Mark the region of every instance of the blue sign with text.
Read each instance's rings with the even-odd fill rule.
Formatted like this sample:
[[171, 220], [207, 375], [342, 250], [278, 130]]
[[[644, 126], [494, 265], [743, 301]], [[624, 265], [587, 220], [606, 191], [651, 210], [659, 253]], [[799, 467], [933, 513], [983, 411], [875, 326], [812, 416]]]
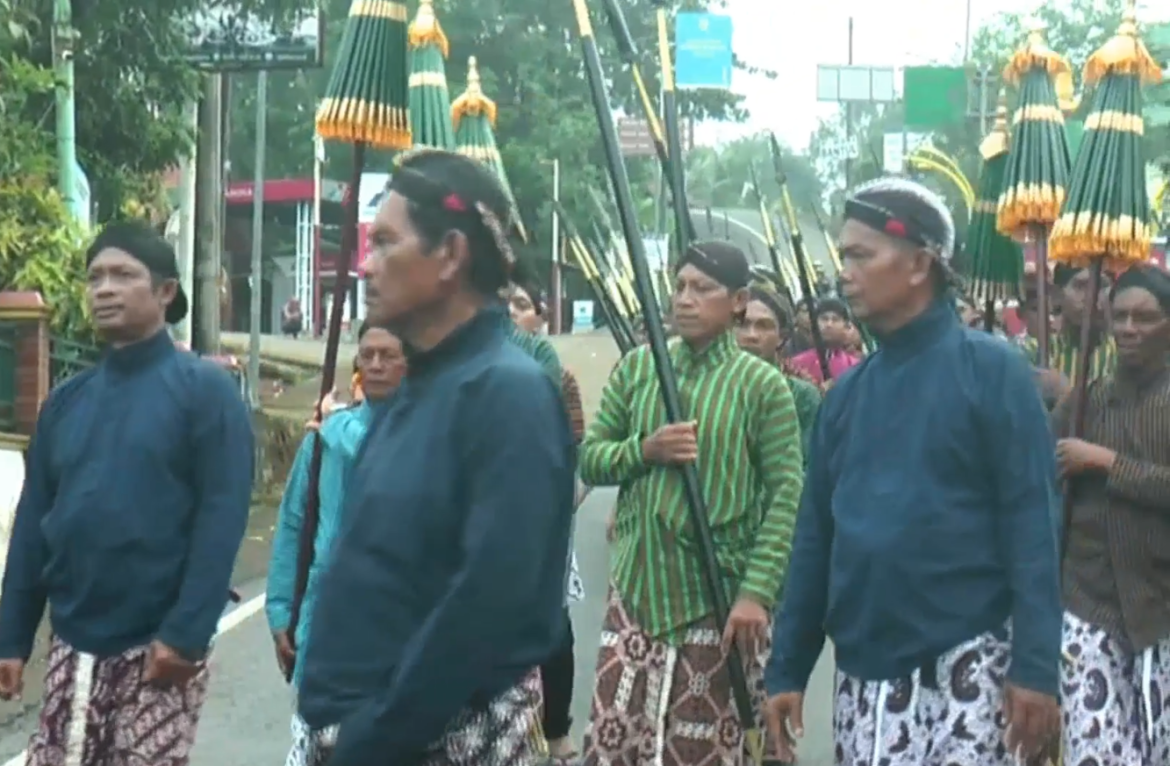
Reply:
[[732, 39], [732, 21], [730, 16], [707, 13], [686, 12], [677, 14], [675, 26], [676, 58], [676, 88], [681, 89], [730, 89], [733, 64]]

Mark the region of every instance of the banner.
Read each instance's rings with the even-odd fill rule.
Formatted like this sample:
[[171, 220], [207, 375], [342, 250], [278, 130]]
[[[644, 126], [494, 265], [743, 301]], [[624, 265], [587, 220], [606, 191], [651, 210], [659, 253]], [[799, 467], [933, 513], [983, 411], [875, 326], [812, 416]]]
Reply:
[[675, 64], [676, 86], [679, 90], [698, 89], [730, 89], [733, 64], [732, 39], [732, 21], [730, 16], [707, 13], [677, 13], [675, 26], [676, 60]]

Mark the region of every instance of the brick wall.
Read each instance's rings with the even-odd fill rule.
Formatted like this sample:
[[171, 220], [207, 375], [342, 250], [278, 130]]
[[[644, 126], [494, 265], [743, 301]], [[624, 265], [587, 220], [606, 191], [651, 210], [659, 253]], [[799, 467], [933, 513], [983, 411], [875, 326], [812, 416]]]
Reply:
[[12, 322], [19, 325], [16, 341], [17, 362], [15, 416], [17, 432], [22, 435], [31, 435], [34, 429], [38, 412], [50, 389], [50, 363], [49, 308], [38, 292], [2, 291], [0, 295], [0, 321]]

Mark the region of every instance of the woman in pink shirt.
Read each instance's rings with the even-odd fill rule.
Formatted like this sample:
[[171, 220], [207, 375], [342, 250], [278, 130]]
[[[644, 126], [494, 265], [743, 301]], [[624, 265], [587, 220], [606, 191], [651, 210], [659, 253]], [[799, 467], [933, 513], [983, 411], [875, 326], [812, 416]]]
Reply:
[[[827, 352], [830, 375], [834, 380], [862, 360], [862, 356], [848, 350], [848, 345], [852, 324], [847, 307], [841, 299], [827, 298], [819, 301], [816, 307], [817, 324]], [[815, 383], [822, 385], [826, 384], [819, 361], [816, 349], [813, 348], [791, 357], [791, 365], [802, 372]]]

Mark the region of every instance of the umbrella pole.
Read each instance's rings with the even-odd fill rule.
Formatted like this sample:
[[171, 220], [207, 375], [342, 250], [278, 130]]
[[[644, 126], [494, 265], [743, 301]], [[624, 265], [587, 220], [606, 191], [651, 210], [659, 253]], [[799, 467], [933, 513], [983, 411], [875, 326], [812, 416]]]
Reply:
[[[651, 275], [640, 230], [637, 221], [633, 197], [605, 87], [605, 78], [585, 0], [573, 0], [586, 72], [623, 232], [629, 251], [655, 368], [668, 422], [679, 423], [684, 421], [678, 385], [667, 345], [663, 321], [655, 303]], [[730, 611], [729, 601], [721, 576], [698, 472], [694, 463], [680, 467], [685, 494], [702, 567], [704, 585], [713, 608], [714, 618], [720, 629], [726, 625]], [[763, 736], [757, 721], [755, 706], [748, 686], [744, 656], [734, 641], [729, 649], [726, 664], [732, 696], [752, 761], [758, 765], [763, 759]]]
[[[357, 251], [358, 217], [360, 207], [359, 190], [366, 148], [365, 143], [355, 143], [353, 149], [353, 169], [350, 181], [349, 196], [342, 236], [341, 251], [337, 264], [326, 340], [325, 357], [323, 362], [319, 402], [334, 390], [344, 310], [350, 282], [349, 277]], [[320, 509], [319, 481], [322, 459], [322, 444], [320, 438], [314, 438], [310, 462], [302, 530], [300, 535], [294, 591], [287, 633], [290, 643], [294, 641], [314, 556]], [[286, 680], [291, 680], [291, 667]]]
[[1037, 331], [1038, 356], [1037, 366], [1043, 369], [1048, 368], [1050, 360], [1049, 350], [1050, 346], [1050, 310], [1048, 290], [1048, 232], [1046, 227], [1040, 226], [1035, 226], [1030, 229], [1036, 255], [1037, 297], [1040, 319]]
[[983, 313], [983, 320], [984, 330], [988, 333], [994, 332], [995, 328], [995, 301], [991, 299], [984, 300]]

